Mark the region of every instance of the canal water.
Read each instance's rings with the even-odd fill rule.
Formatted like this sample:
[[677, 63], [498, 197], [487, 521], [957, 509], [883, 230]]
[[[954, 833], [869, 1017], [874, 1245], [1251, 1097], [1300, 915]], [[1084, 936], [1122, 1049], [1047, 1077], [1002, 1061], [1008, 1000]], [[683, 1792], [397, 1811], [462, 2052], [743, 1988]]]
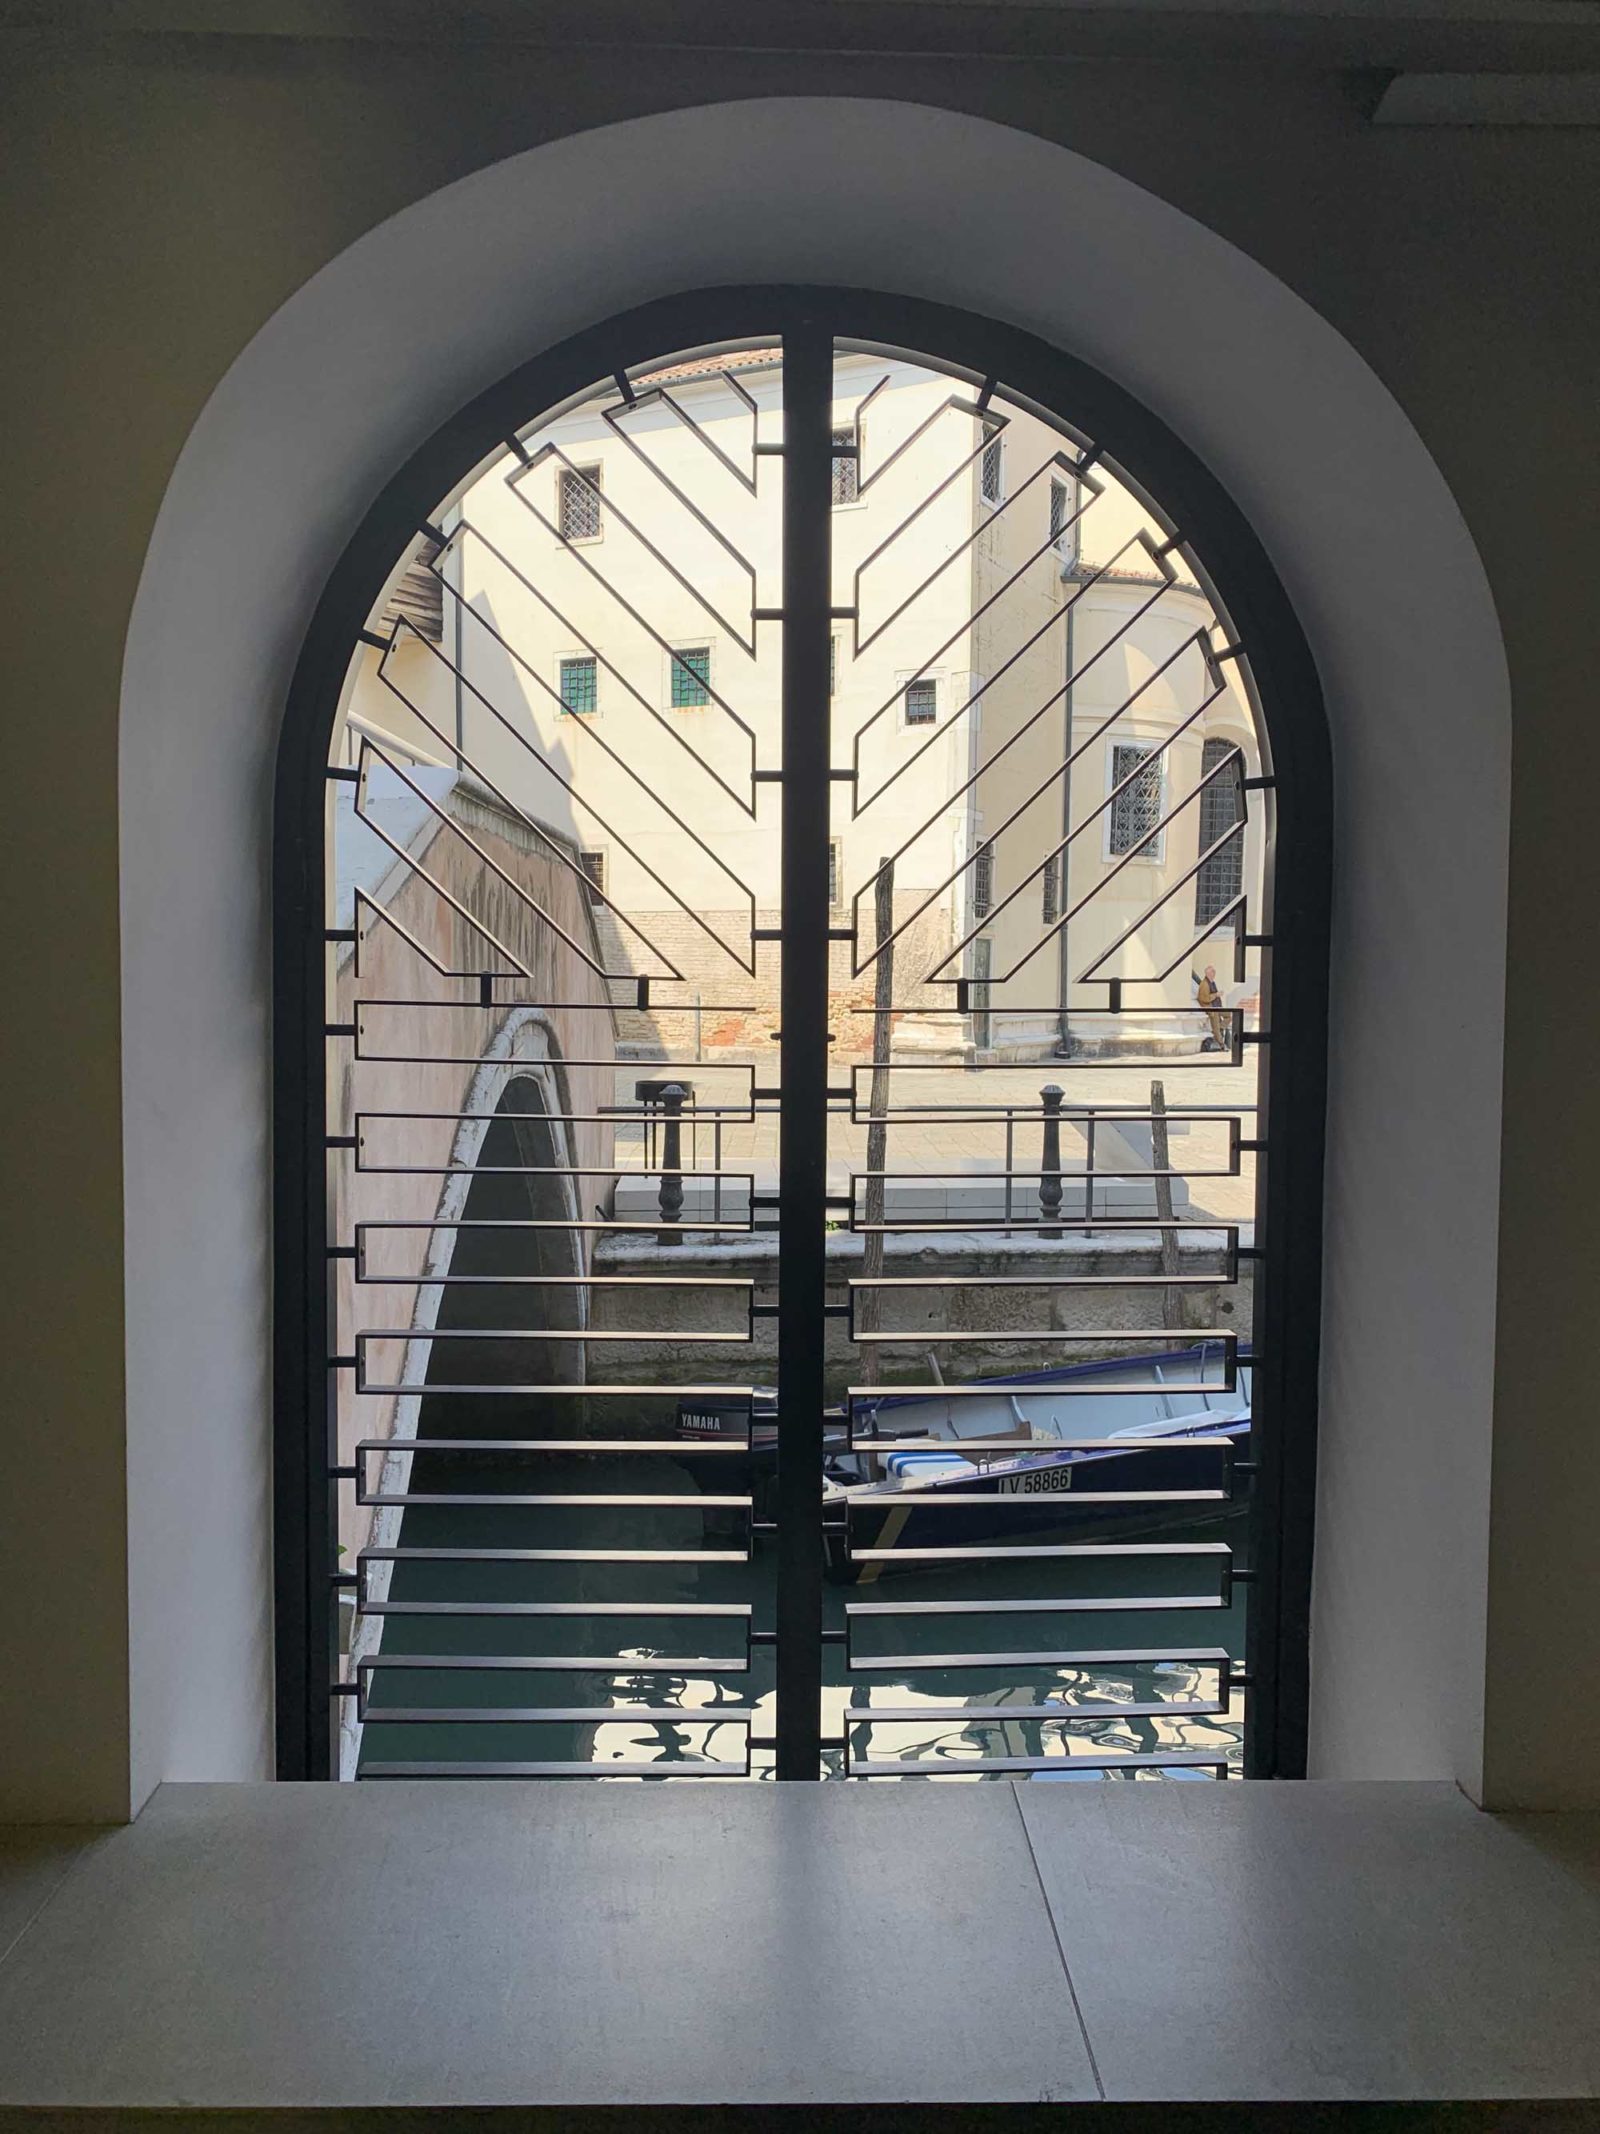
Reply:
[[[746, 1562], [740, 1514], [706, 1507], [703, 1497], [738, 1493], [722, 1457], [458, 1454], [413, 1454], [408, 1490], [419, 1495], [462, 1491], [489, 1502], [408, 1505], [399, 1537], [405, 1550], [675, 1552], [724, 1560], [615, 1562], [429, 1557], [396, 1564], [361, 1748], [361, 1776], [398, 1763], [560, 1763], [600, 1773], [609, 1765], [653, 1765], [667, 1778], [708, 1762], [737, 1777], [746, 1772], [746, 1724], [719, 1713], [757, 1709], [749, 1733], [770, 1740], [774, 1724], [773, 1647], [749, 1647], [737, 1613], [657, 1617], [659, 1607], [752, 1609], [756, 1631], [773, 1627], [774, 1539], [760, 1533]], [[1246, 1588], [1236, 1586], [1230, 1607], [1117, 1608], [1117, 1599], [1215, 1591], [1215, 1572], [1178, 1557], [1041, 1559], [889, 1571], [825, 1590], [828, 1628], [843, 1629], [846, 1604], [1082, 1597], [1104, 1605], [1080, 1612], [858, 1617], [852, 1629], [857, 1660], [887, 1656], [893, 1665], [848, 1674], [842, 1646], [825, 1645], [824, 1735], [843, 1741], [846, 1711], [893, 1710], [894, 1719], [850, 1721], [850, 1758], [913, 1760], [921, 1770], [979, 1779], [978, 1758], [1047, 1757], [1046, 1777], [1091, 1776], [1090, 1758], [1181, 1754], [1210, 1756], [1236, 1772], [1242, 1757], [1243, 1693], [1219, 1713], [1191, 1709], [1219, 1701], [1217, 1665], [1121, 1657], [1154, 1649], [1244, 1657]], [[951, 1652], [1116, 1654], [1091, 1664], [939, 1665]], [[1238, 1517], [1159, 1533], [1163, 1542], [1235, 1540]], [[617, 1508], [576, 1501], [612, 1493], [666, 1499], [650, 1509]], [[1087, 1538], [1065, 1518], [1058, 1532], [1029, 1531], [1028, 1543]], [[528, 1614], [518, 1610], [555, 1603], [610, 1613]], [[1007, 1707], [1048, 1705], [1063, 1715], [1007, 1718]], [[750, 1752], [751, 1775], [771, 1776], [770, 1749]], [[845, 1756], [837, 1744], [825, 1752], [829, 1774], [843, 1775]], [[659, 1433], [659, 1417], [635, 1417], [632, 1434]], [[982, 1715], [940, 1716], [952, 1704], [982, 1704]], [[605, 1714], [581, 1719], [527, 1716], [543, 1710]], [[565, 1500], [551, 1506], [515, 1502], [530, 1492]], [[428, 1662], [490, 1662], [468, 1670]], [[630, 1716], [643, 1706], [670, 1717]]]

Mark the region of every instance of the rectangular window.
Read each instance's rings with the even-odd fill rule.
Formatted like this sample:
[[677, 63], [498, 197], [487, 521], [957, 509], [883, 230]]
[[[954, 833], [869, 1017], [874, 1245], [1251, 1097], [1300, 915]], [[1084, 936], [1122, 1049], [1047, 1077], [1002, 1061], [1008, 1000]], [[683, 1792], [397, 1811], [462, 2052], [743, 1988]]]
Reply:
[[986, 844], [978, 852], [974, 861], [972, 900], [972, 917], [977, 920], [985, 918], [992, 908], [994, 888], [994, 859], [992, 847]]
[[937, 723], [937, 686], [934, 680], [925, 678], [912, 681], [906, 687], [904, 694], [905, 723], [909, 726]]
[[562, 467], [558, 473], [558, 522], [562, 537], [569, 541], [584, 541], [599, 538], [602, 531], [602, 515], [600, 494], [601, 468], [597, 464], [577, 469]]
[[564, 712], [574, 714], [594, 714], [597, 710], [597, 659], [591, 656], [562, 658], [559, 665], [559, 695]]
[[[1201, 791], [1199, 801], [1199, 850], [1205, 852], [1236, 823], [1243, 815], [1242, 764], [1231, 741], [1216, 737], [1203, 742], [1202, 773], [1218, 772]], [[1196, 880], [1196, 926], [1206, 927], [1238, 897], [1243, 883], [1243, 836], [1236, 836], [1200, 868]], [[1234, 912], [1230, 925], [1237, 930], [1241, 913]], [[1216, 769], [1231, 756], [1234, 760], [1228, 769]]]
[[830, 907], [837, 907], [841, 901], [841, 879], [842, 857], [840, 840], [830, 840], [828, 851], [828, 900]]
[[606, 887], [606, 855], [604, 850], [579, 851], [578, 857], [580, 867], [587, 880], [589, 901], [596, 904], [603, 897]]
[[830, 637], [829, 680], [829, 693], [830, 697], [836, 693], [837, 681], [838, 655], [839, 641], [837, 635]]
[[859, 470], [859, 442], [854, 426], [833, 429], [831, 439], [836, 455], [832, 461], [831, 501], [834, 506], [853, 504], [858, 500], [860, 491]]
[[1050, 490], [1050, 541], [1064, 562], [1070, 563], [1076, 560], [1078, 527], [1074, 519], [1075, 506], [1073, 485], [1064, 480], [1052, 480]]
[[1059, 885], [1060, 855], [1055, 855], [1046, 861], [1042, 878], [1042, 922], [1047, 925], [1053, 924], [1059, 916]]
[[1109, 809], [1108, 852], [1115, 857], [1137, 852], [1142, 858], [1158, 862], [1163, 858], [1164, 832], [1154, 834], [1162, 814], [1163, 784], [1160, 749], [1120, 742], [1111, 748], [1111, 786], [1121, 788]]
[[984, 446], [980, 464], [980, 496], [986, 504], [996, 505], [1001, 501], [1003, 473], [1003, 442], [1000, 436], [992, 436]]
[[710, 700], [711, 649], [707, 646], [675, 650], [672, 657], [670, 702], [674, 708], [692, 708], [706, 705]]

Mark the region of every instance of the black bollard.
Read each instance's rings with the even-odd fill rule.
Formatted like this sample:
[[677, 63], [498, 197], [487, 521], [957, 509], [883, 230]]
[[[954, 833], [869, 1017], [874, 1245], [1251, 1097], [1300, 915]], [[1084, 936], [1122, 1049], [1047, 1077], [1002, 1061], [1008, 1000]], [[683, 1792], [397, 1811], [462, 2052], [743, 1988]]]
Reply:
[[[684, 1197], [683, 1180], [681, 1174], [681, 1113], [688, 1092], [682, 1083], [670, 1082], [660, 1088], [659, 1095], [662, 1117], [662, 1173], [658, 1204], [663, 1223], [679, 1225]], [[681, 1228], [658, 1233], [658, 1242], [665, 1246], [681, 1245], [683, 1240]]]
[[[1060, 1139], [1060, 1114], [1065, 1094], [1059, 1085], [1050, 1082], [1041, 1089], [1044, 1123], [1039, 1200], [1041, 1217], [1048, 1223], [1059, 1216], [1062, 1202]], [[1062, 1234], [1057, 1228], [1042, 1228], [1041, 1235], [1054, 1238]]]

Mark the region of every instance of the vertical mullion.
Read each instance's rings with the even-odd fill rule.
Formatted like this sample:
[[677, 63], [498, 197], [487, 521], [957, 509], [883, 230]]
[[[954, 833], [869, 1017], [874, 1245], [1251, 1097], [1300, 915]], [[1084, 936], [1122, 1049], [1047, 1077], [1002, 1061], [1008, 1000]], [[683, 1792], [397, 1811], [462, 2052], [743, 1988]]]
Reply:
[[819, 1778], [821, 1721], [823, 1363], [827, 1130], [828, 837], [830, 805], [828, 706], [832, 341], [818, 321], [807, 317], [784, 336], [782, 784], [778, 1380], [777, 1695], [776, 1770], [779, 1780]]

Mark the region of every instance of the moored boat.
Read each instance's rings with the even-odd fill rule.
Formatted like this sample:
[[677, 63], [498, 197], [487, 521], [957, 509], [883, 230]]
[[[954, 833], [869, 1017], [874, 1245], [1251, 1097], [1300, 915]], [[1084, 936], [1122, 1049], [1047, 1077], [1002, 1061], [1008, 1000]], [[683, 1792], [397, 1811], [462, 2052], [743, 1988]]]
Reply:
[[[1040, 1532], [1105, 1527], [1144, 1531], [1226, 1516], [1244, 1496], [1236, 1469], [1249, 1458], [1251, 1363], [1241, 1352], [1233, 1385], [1220, 1382], [1220, 1350], [1201, 1344], [1150, 1356], [1099, 1361], [928, 1392], [856, 1396], [826, 1461], [825, 1504], [830, 1574], [845, 1580], [892, 1570], [937, 1568], [936, 1551], [1013, 1543]], [[859, 1548], [878, 1552], [863, 1566], [850, 1552]]]

